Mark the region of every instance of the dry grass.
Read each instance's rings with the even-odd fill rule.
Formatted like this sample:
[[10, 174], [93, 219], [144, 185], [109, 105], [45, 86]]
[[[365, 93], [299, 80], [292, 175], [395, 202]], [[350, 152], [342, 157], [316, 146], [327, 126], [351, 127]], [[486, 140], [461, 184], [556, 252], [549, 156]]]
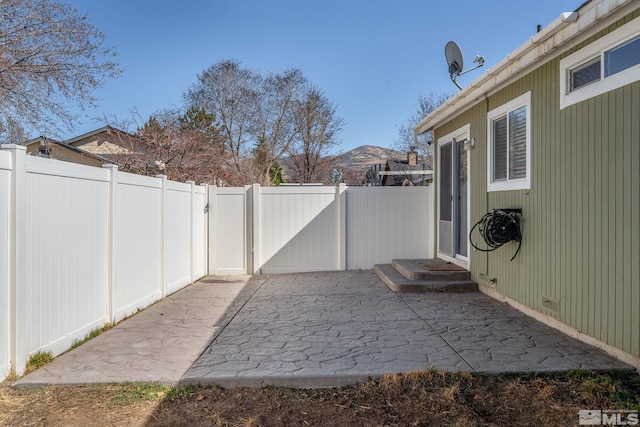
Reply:
[[14, 414], [18, 412], [24, 408], [26, 404], [27, 400], [24, 396], [15, 396], [7, 387], [2, 387], [0, 390], [0, 425], [9, 425], [9, 420], [11, 420]]
[[427, 425], [483, 426], [488, 425], [576, 425], [578, 409], [640, 409], [640, 378], [636, 373], [615, 371], [603, 373], [583, 371], [544, 375], [529, 374], [498, 376], [464, 373], [449, 373], [429, 371], [385, 375], [378, 379], [350, 387], [314, 390], [268, 387], [264, 389], [201, 387], [170, 388], [155, 384], [128, 384], [120, 385], [47, 387], [25, 390], [10, 388], [6, 382], [0, 388], [0, 425], [94, 425], [98, 426], [141, 425], [196, 425], [249, 427], [280, 425], [384, 425], [388, 426]]

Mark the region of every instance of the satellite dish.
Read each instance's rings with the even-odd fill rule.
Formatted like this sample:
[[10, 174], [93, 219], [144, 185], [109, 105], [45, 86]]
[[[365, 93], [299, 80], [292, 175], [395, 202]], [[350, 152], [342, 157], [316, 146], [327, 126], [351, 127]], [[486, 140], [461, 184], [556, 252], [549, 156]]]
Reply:
[[458, 76], [462, 72], [464, 64], [463, 55], [461, 50], [458, 44], [453, 41], [449, 41], [445, 47], [445, 54], [447, 62], [449, 67], [449, 71], [450, 75]]
[[485, 61], [484, 56], [478, 55], [474, 58], [473, 62], [479, 64], [469, 70], [463, 71], [464, 63], [463, 54], [458, 44], [453, 41], [449, 41], [445, 47], [445, 56], [447, 61], [450, 77], [453, 83], [460, 89], [463, 89], [456, 81], [456, 77], [483, 66]]

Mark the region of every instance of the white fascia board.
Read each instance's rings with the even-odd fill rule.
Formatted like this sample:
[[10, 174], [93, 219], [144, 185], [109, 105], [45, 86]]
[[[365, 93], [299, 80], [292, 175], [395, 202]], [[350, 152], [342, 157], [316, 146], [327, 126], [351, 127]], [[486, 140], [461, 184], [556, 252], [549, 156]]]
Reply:
[[[568, 24], [576, 22], [578, 16], [577, 12], [564, 12], [549, 25], [533, 36], [517, 49], [508, 55], [455, 95], [416, 125], [414, 133], [421, 134], [435, 127], [462, 109], [479, 101], [484, 98], [485, 94], [503, 82], [521, 73], [529, 65], [536, 62], [541, 55], [537, 48], [547, 40], [551, 38], [561, 29]], [[550, 53], [545, 48], [545, 54]]]
[[598, 22], [611, 15], [625, 5], [631, 6], [635, 0], [599, 0], [587, 4], [577, 12], [564, 12], [550, 24], [533, 36], [522, 45], [504, 58], [418, 123], [414, 128], [414, 134], [417, 135], [433, 129], [463, 110], [480, 101], [490, 94], [500, 89], [513, 80], [525, 74], [534, 66], [542, 65], [540, 60], [553, 54], [558, 55], [562, 52], [561, 48], [566, 48], [567, 43]]

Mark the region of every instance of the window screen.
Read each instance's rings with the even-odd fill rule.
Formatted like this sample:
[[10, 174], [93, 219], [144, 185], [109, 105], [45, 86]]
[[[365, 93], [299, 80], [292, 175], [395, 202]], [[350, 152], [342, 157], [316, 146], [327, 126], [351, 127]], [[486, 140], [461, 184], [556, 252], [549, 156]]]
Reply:
[[599, 56], [585, 63], [570, 70], [570, 91], [578, 89], [589, 84], [600, 80], [601, 76], [601, 61]]

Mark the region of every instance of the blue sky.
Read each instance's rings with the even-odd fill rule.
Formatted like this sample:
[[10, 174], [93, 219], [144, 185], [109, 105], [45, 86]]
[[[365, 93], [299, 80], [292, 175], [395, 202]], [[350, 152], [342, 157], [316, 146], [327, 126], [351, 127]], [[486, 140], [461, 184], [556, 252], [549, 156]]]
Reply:
[[450, 82], [444, 57], [444, 46], [450, 40], [457, 41], [465, 55], [465, 69], [470, 67], [475, 54], [485, 55], [485, 67], [460, 77], [458, 81], [464, 87], [535, 34], [537, 25], [547, 26], [563, 12], [575, 10], [585, 0], [486, 0], [482, 1], [374, 0], [324, 0], [320, 1], [290, 0], [153, 0], [66, 0], [106, 34], [108, 43], [119, 53], [115, 60], [125, 69], [122, 78], [108, 81], [96, 94], [100, 99], [99, 105], [68, 138], [103, 126], [102, 118], [127, 120], [135, 108], [145, 121], [155, 110], [181, 106], [183, 94], [205, 68], [224, 59], [236, 59], [245, 67], [261, 72], [280, 71], [289, 68], [299, 68], [310, 81], [317, 85], [337, 107], [337, 112], [346, 122], [337, 151], [345, 151], [361, 145], [392, 146], [397, 137], [397, 128], [416, 110], [418, 94], [444, 91], [455, 93], [458, 89]]

